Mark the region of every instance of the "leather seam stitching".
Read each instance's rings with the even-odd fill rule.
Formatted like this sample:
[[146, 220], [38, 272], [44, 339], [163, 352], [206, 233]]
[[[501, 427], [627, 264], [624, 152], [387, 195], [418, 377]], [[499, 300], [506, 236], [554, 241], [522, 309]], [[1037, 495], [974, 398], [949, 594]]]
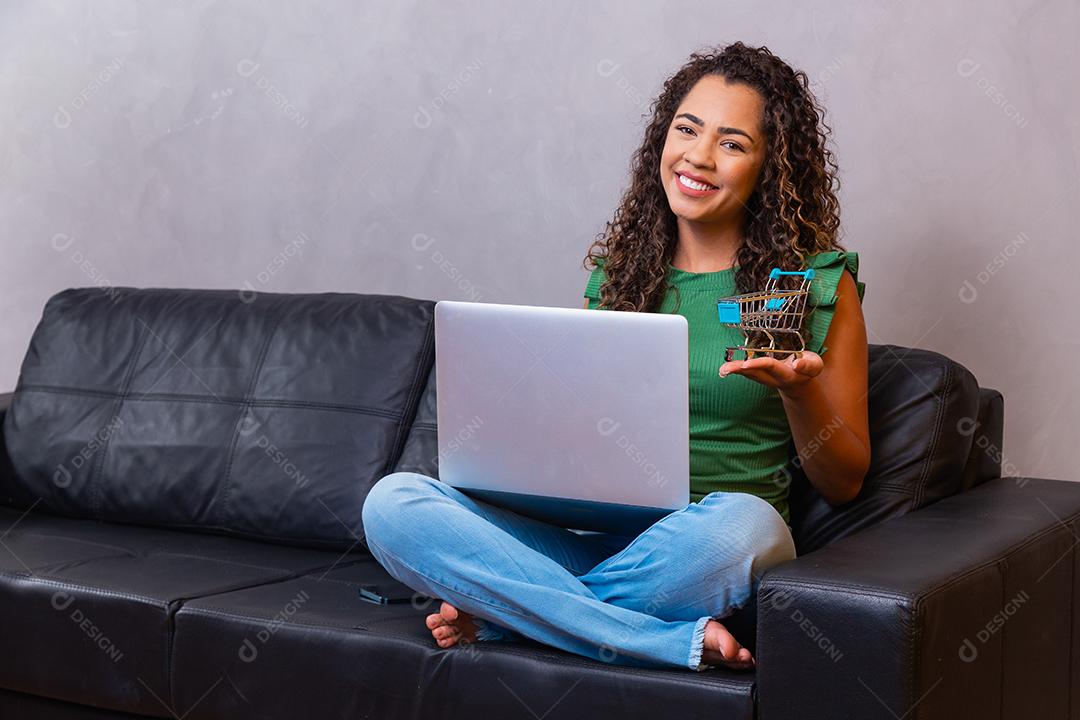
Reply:
[[393, 411], [355, 405], [341, 405], [297, 400], [265, 399], [253, 398], [247, 402], [243, 398], [223, 397], [210, 397], [165, 393], [138, 394], [135, 398], [131, 396], [123, 397], [120, 392], [35, 384], [27, 384], [18, 388], [25, 391], [121, 399], [131, 401], [154, 401], [169, 400], [181, 402], [199, 402], [215, 405], [248, 405], [254, 407], [278, 407], [287, 408], [291, 407], [381, 416], [393, 420], [399, 420], [402, 414]]
[[271, 343], [283, 318], [278, 302], [269, 309], [274, 315], [262, 344], [259, 355], [244, 395], [244, 401], [237, 416], [231, 438], [228, 453], [228, 458], [222, 483], [223, 487], [221, 507], [217, 514], [219, 524], [225, 525], [228, 517], [228, 508], [231, 491], [231, 472], [235, 460], [237, 447], [239, 443], [241, 424], [251, 409], [251, 402], [264, 363]]
[[130, 600], [147, 604], [162, 610], [167, 610], [168, 603], [157, 599], [136, 594], [107, 590], [89, 585], [80, 585], [41, 574], [28, 575], [6, 571], [0, 571], [0, 577], [16, 580], [20, 580], [69, 589], [86, 594], [95, 595], [110, 598]]
[[[151, 325], [142, 320], [133, 309], [132, 314], [138, 319], [143, 326], [137, 345], [133, 350], [118, 393], [114, 398], [113, 403], [115, 407], [108, 422], [104, 427], [111, 427], [119, 417], [130, 390], [130, 386], [140, 357], [152, 331]], [[114, 433], [109, 432], [105, 436], [95, 458], [89, 481], [90, 507], [92, 516], [97, 519], [103, 519], [101, 508], [103, 491], [100, 487], [100, 478], [105, 459]], [[156, 321], [163, 311], [163, 306], [154, 314], [152, 322]]]
[[767, 590], [772, 587], [795, 590], [809, 588], [816, 590], [842, 592], [846, 594], [853, 594], [881, 599], [910, 602], [914, 599], [906, 594], [894, 591], [840, 582], [826, 582], [804, 581], [793, 579], [775, 579], [769, 578], [764, 586]]
[[944, 386], [941, 397], [936, 404], [936, 409], [933, 429], [922, 471], [916, 484], [916, 492], [913, 501], [912, 509], [918, 509], [922, 504], [927, 480], [929, 476], [931, 461], [936, 451], [944, 422], [945, 408], [952, 382], [953, 368], [948, 362], [943, 365], [945, 370], [944, 377]]

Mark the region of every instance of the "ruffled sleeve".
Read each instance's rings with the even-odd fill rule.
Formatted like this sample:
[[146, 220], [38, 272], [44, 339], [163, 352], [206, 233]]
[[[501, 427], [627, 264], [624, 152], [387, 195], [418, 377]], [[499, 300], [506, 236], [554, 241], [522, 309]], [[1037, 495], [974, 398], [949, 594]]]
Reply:
[[598, 258], [597, 262], [598, 266], [594, 268], [588, 280], [583, 296], [589, 299], [589, 309], [596, 309], [599, 303], [600, 297], [600, 287], [605, 280], [603, 268], [604, 258]]
[[824, 342], [835, 311], [838, 285], [843, 271], [848, 270], [854, 278], [860, 303], [864, 298], [865, 285], [858, 280], [858, 253], [849, 251], [829, 251], [807, 256], [807, 266], [815, 269], [815, 277], [811, 284], [808, 300], [808, 327], [811, 335], [807, 344], [808, 349], [820, 355], [827, 351]]

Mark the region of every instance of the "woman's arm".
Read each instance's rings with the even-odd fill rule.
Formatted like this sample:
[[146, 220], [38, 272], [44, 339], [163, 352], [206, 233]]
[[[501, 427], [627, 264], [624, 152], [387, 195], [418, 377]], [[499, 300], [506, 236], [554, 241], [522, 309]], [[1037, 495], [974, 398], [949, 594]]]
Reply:
[[838, 284], [836, 308], [824, 344], [829, 350], [824, 356], [818, 356], [823, 364], [821, 372], [806, 382], [779, 387], [801, 464], [809, 480], [827, 501], [835, 505], [850, 501], [859, 493], [870, 463], [870, 452], [867, 401], [867, 339], [864, 319], [854, 280], [845, 269]]
[[867, 339], [862, 311], [853, 277], [845, 269], [838, 284], [836, 307], [824, 344], [829, 350], [827, 364], [821, 355], [808, 350], [796, 361], [793, 355], [783, 361], [768, 357], [726, 362], [720, 368], [721, 376], [737, 373], [778, 390], [781, 396], [801, 465], [810, 481], [824, 498], [834, 506], [854, 499], [860, 490], [870, 462], [867, 398]]

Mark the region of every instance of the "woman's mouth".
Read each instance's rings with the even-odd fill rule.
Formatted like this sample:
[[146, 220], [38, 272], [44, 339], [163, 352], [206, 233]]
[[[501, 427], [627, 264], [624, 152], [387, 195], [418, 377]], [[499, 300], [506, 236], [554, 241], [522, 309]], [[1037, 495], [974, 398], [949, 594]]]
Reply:
[[694, 180], [675, 171], [676, 182], [681, 192], [692, 197], [703, 197], [711, 195], [717, 192], [720, 188]]

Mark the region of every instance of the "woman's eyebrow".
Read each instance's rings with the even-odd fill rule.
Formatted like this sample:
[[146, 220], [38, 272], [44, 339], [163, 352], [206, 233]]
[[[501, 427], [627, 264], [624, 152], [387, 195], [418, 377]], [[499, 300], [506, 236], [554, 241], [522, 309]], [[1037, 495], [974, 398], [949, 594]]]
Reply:
[[[753, 143], [753, 138], [746, 132], [737, 128], [720, 126], [717, 129], [720, 134], [739, 134], [745, 136]], [[676, 119], [684, 117], [700, 127], [704, 128], [705, 124], [701, 119], [690, 113], [682, 113], [676, 116]]]

